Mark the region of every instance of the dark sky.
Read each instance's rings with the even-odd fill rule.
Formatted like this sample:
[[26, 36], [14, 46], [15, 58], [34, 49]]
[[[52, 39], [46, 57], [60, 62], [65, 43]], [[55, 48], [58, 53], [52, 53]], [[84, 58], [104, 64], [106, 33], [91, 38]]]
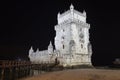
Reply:
[[120, 42], [120, 9], [119, 2], [114, 1], [110, 0], [82, 0], [32, 0], [11, 0], [7, 1], [3, 0], [1, 3], [0, 8], [0, 59], [12, 59], [23, 58], [23, 59], [27, 58], [28, 52], [28, 51], [31, 45], [34, 49], [38, 48], [41, 50], [47, 49], [50, 40], [54, 40], [55, 33], [54, 29], [54, 25], [58, 24], [57, 23], [57, 13], [59, 12], [61, 13], [68, 10], [71, 3], [74, 5], [75, 9], [82, 12], [84, 9], [87, 13], [87, 22], [91, 24], [90, 35], [90, 40], [92, 44], [93, 49], [93, 53], [92, 60], [94, 65], [110, 65], [115, 58], [120, 58], [120, 46], [119, 48]]

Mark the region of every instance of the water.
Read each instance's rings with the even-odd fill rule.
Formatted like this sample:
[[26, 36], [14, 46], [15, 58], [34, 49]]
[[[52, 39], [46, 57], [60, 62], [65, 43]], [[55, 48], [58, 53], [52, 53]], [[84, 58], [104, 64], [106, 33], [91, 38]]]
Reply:
[[[9, 68], [1, 69], [0, 67], [0, 80], [15, 80], [19, 78], [25, 77], [30, 75], [30, 69], [29, 68], [21, 67], [17, 67], [19, 68], [15, 67], [13, 68]], [[3, 75], [2, 73], [3, 71]]]

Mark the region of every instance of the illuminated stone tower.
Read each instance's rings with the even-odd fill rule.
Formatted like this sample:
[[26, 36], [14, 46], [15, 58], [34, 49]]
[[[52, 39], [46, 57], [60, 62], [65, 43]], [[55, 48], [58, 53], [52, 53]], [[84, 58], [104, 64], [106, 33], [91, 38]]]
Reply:
[[60, 64], [65, 66], [78, 65], [91, 65], [91, 56], [92, 52], [91, 45], [89, 39], [89, 34], [90, 24], [86, 23], [86, 13], [84, 10], [83, 13], [79, 12], [80, 11], [75, 10], [73, 5], [71, 5], [69, 10], [61, 14], [59, 12], [57, 16], [58, 23], [55, 27], [56, 34], [55, 41], [55, 46], [58, 57], [58, 60], [60, 60]]
[[73, 5], [71, 5], [69, 10], [61, 14], [59, 12], [57, 16], [58, 23], [55, 27], [56, 34], [54, 44], [55, 44], [55, 48], [54, 50], [51, 41], [50, 43], [47, 50], [39, 51], [39, 49], [36, 50], [38, 51], [34, 51], [32, 47], [31, 48], [29, 51], [29, 57], [31, 62], [34, 63], [38, 63], [36, 64], [43, 63], [54, 63], [56, 59], [57, 60], [61, 63], [58, 65], [66, 66], [83, 65], [92, 65], [91, 62], [91, 58], [92, 50], [91, 45], [89, 39], [89, 34], [90, 24], [86, 23], [86, 13], [84, 10], [83, 13], [79, 12], [80, 11], [75, 10]]

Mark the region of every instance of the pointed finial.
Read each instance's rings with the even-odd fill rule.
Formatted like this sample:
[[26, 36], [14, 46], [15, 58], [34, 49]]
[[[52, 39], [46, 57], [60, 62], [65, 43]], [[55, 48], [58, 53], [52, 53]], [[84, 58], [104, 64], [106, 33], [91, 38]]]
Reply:
[[73, 11], [74, 7], [71, 3], [70, 8], [71, 11], [72, 9]]
[[84, 9], [83, 14], [85, 17], [86, 15], [86, 11]]
[[58, 12], [57, 16], [59, 19], [60, 15], [60, 12]]
[[51, 40], [49, 46], [52, 46], [52, 43]]
[[39, 52], [39, 49], [37, 48], [36, 52]]
[[31, 46], [30, 50], [33, 51], [33, 47]]
[[52, 42], [50, 40], [50, 43], [48, 47], [49, 48], [53, 48]]
[[29, 51], [29, 54], [32, 54], [34, 51], [32, 45]]

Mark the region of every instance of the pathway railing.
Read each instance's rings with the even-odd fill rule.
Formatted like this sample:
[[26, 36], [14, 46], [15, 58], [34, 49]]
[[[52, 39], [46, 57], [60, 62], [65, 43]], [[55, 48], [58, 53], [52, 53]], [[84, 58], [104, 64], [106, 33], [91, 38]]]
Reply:
[[23, 77], [31, 76], [42, 73], [44, 70], [44, 72], [51, 71], [52, 71], [52, 69], [56, 67], [57, 63], [56, 65], [56, 61], [55, 63], [51, 63], [47, 62], [49, 63], [34, 64], [29, 61], [14, 61], [4, 60], [0, 60], [0, 80], [16, 80]]

